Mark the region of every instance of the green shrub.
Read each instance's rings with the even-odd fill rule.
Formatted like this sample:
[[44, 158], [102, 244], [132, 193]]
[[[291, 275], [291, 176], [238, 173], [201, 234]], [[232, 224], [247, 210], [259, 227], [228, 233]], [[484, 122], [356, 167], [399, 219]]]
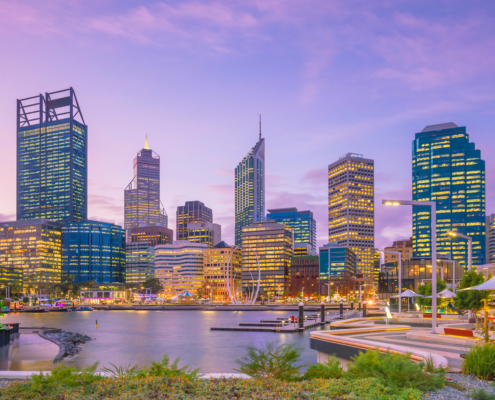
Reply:
[[465, 374], [471, 374], [480, 379], [484, 379], [486, 380], [495, 378], [495, 345], [490, 343], [486, 343], [482, 344], [478, 344], [472, 347], [465, 357], [462, 364], [462, 372]]
[[293, 380], [300, 377], [300, 369], [305, 365], [297, 365], [300, 359], [300, 354], [299, 349], [292, 344], [288, 345], [284, 344], [277, 347], [272, 343], [268, 343], [265, 347], [259, 349], [251, 346], [247, 346], [248, 355], [236, 360], [236, 363], [240, 365], [240, 368], [234, 370], [248, 375], [254, 378], [273, 378], [283, 380]]
[[442, 369], [437, 369], [436, 373], [430, 373], [426, 372], [424, 363], [414, 363], [411, 359], [409, 354], [389, 353], [382, 354], [377, 350], [369, 350], [365, 353], [362, 353], [352, 358], [354, 364], [348, 364], [347, 376], [354, 378], [366, 378], [371, 377], [378, 378], [388, 386], [398, 387], [396, 388], [404, 387], [415, 388], [424, 391], [437, 390], [445, 385], [445, 371]]
[[108, 368], [106, 367], [102, 368], [102, 372], [106, 373], [109, 377], [119, 379], [128, 379], [136, 377], [138, 373], [142, 368], [137, 365], [132, 366], [129, 364], [121, 366], [117, 366], [112, 363], [109, 364], [114, 368]]
[[178, 366], [179, 358], [176, 358], [173, 363], [169, 365], [169, 359], [167, 355], [164, 355], [162, 359], [158, 362], [152, 362], [152, 366], [145, 366], [139, 370], [136, 374], [137, 377], [159, 377], [180, 376], [184, 376], [191, 379], [196, 379], [199, 375], [199, 368], [194, 370], [188, 369], [187, 365], [180, 368]]
[[24, 304], [28, 304], [30, 300], [29, 301], [29, 297], [24, 297], [22, 301]]
[[474, 389], [470, 392], [470, 396], [475, 400], [495, 400], [495, 393], [490, 393], [486, 392], [483, 388], [477, 389], [479, 390]]
[[342, 368], [338, 359], [332, 356], [326, 363], [322, 363], [310, 366], [305, 372], [303, 376], [303, 380], [308, 380], [316, 378], [333, 379], [338, 379], [342, 378], [344, 374], [344, 370]]

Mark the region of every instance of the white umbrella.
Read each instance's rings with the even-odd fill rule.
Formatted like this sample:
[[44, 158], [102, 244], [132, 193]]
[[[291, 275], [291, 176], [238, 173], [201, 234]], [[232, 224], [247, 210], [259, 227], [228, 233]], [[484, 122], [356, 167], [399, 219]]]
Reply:
[[[448, 289], [444, 289], [444, 290], [438, 293], [437, 296], [437, 297], [442, 298], [451, 298], [455, 297], [455, 294]], [[424, 298], [432, 298], [432, 296], [427, 296]]]
[[495, 290], [495, 277], [493, 277], [493, 278], [480, 284], [479, 285], [468, 288], [463, 289], [459, 289], [460, 291], [475, 290]]
[[[399, 295], [392, 296], [390, 297], [398, 298], [407, 297], [405, 298], [421, 297], [425, 297], [421, 295], [414, 292], [409, 289], [407, 289]], [[408, 310], [409, 312], [410, 305], [408, 300]]]

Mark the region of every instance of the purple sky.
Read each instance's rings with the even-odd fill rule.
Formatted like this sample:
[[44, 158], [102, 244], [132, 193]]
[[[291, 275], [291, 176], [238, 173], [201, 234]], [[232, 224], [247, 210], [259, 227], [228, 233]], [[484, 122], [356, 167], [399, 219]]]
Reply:
[[214, 211], [214, 221], [222, 224], [224, 240], [234, 243], [234, 168], [258, 139], [258, 114], [262, 114], [263, 134], [266, 139], [266, 208], [294, 207], [313, 210], [317, 219], [319, 243], [327, 242], [327, 165], [349, 151], [375, 160], [376, 215], [375, 244], [381, 247], [411, 234], [411, 211], [405, 207], [390, 209], [380, 204], [383, 197], [411, 199], [411, 140], [427, 125], [449, 121], [466, 127], [487, 165], [487, 213], [495, 213], [494, 189], [495, 151], [493, 122], [495, 117], [495, 3], [491, 1], [369, 1], [291, 0], [165, 1], [24, 1], [0, 0], [0, 128], [2, 152], [0, 159], [0, 221], [15, 219], [16, 99], [74, 86], [89, 130], [89, 218], [123, 224], [123, 191], [132, 178], [132, 161], [148, 134], [150, 147], [162, 157], [161, 194], [174, 232], [176, 207], [188, 200], [201, 200]]

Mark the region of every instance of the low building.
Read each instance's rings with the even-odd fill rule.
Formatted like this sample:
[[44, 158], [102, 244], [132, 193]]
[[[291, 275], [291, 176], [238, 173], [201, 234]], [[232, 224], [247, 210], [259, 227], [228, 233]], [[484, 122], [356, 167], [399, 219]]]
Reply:
[[190, 242], [207, 244], [208, 248], [211, 248], [217, 245], [221, 240], [221, 225], [209, 222], [195, 222], [193, 223], [187, 223], [187, 238]]
[[154, 247], [151, 246], [146, 242], [126, 242], [126, 258], [125, 279], [125, 283], [129, 285], [137, 285], [144, 282], [149, 279], [154, 278], [154, 270], [155, 266], [154, 259]]
[[482, 273], [486, 280], [487, 279], [490, 277], [494, 277], [495, 275], [495, 263], [491, 263], [493, 264], [485, 264], [476, 266], [477, 273]]
[[130, 237], [127, 238], [128, 242], [147, 242], [149, 246], [154, 246], [162, 244], [168, 244], [173, 243], [173, 230], [162, 226], [149, 226], [145, 227], [136, 227], [129, 230]]
[[353, 276], [347, 273], [343, 274], [330, 276], [328, 283], [326, 295], [332, 292], [342, 297], [366, 300], [374, 298], [374, 287], [373, 278], [360, 274]]
[[356, 275], [357, 262], [355, 253], [348, 247], [341, 246], [335, 243], [328, 243], [319, 249], [320, 251], [320, 256], [319, 260], [320, 264], [320, 279], [329, 279], [332, 277], [341, 275], [352, 276]]
[[309, 256], [314, 256], [318, 254], [313, 251], [311, 244], [307, 243], [294, 243], [294, 257]]
[[[242, 254], [241, 249], [232, 247], [222, 241], [212, 248], [204, 250], [204, 263], [203, 272], [204, 276], [203, 287], [203, 296], [208, 298], [213, 297], [213, 300], [227, 301], [231, 300], [227, 289], [230, 287], [230, 294], [236, 293], [239, 297], [242, 291]], [[230, 261], [229, 273], [227, 275], [227, 267]]]
[[97, 285], [95, 286], [81, 288], [80, 296], [80, 300], [81, 304], [91, 305], [98, 304], [114, 303], [117, 301], [126, 301], [126, 291], [124, 285]]
[[319, 276], [320, 269], [318, 256], [310, 256], [295, 256], [292, 261], [290, 277], [291, 275], [291, 282], [289, 296], [292, 297], [298, 297], [300, 294], [304, 297], [312, 297], [315, 293], [319, 295], [321, 293]]
[[386, 247], [384, 249], [385, 253], [384, 254], [384, 262], [387, 263], [398, 261], [398, 254], [392, 254], [386, 252], [399, 252], [401, 255], [401, 261], [410, 260], [413, 256], [413, 247], [412, 238], [409, 239], [394, 241], [392, 246]]

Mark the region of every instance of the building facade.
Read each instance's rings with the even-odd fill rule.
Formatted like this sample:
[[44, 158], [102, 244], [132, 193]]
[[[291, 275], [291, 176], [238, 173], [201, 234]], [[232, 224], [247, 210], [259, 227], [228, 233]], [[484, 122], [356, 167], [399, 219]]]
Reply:
[[495, 264], [495, 213], [490, 215], [486, 216], [486, 233], [485, 231], [486, 242], [485, 246], [486, 250], [486, 255], [485, 259], [487, 263]]
[[219, 224], [215, 224], [208, 222], [198, 222], [194, 223], [187, 223], [187, 235], [189, 242], [202, 243], [206, 243], [209, 249], [217, 245], [221, 240], [221, 227]]
[[301, 256], [297, 257], [295, 256], [292, 261], [290, 277], [290, 288], [289, 297], [299, 297], [301, 294], [303, 298], [310, 297], [315, 297], [319, 296], [321, 291], [320, 287], [319, 264], [319, 256]]
[[123, 284], [125, 276], [125, 244], [125, 232], [120, 226], [109, 223], [88, 220], [88, 221], [69, 223], [63, 227], [63, 276], [68, 277], [74, 277], [73, 282], [94, 282], [98, 284], [107, 284], [112, 283]]
[[182, 293], [186, 291], [201, 297], [203, 290], [203, 277], [204, 251], [208, 245], [201, 243], [192, 243], [185, 240], [181, 240], [171, 244], [161, 245], [155, 246], [155, 277], [158, 278], [164, 287], [162, 292], [164, 296], [171, 297]]
[[59, 92], [49, 93], [17, 101], [17, 220], [26, 220], [43, 219], [63, 222], [79, 221], [87, 219], [87, 142], [88, 128], [85, 123], [73, 87]]
[[162, 226], [149, 226], [145, 227], [132, 228], [127, 232], [127, 237], [128, 241], [135, 242], [147, 242], [149, 246], [155, 246], [161, 244], [169, 244], [173, 243], [173, 230]]
[[126, 188], [124, 192], [125, 208], [125, 229], [129, 230], [133, 228], [153, 226], [157, 226], [168, 227], [168, 217], [162, 204], [160, 198], [160, 159], [159, 155], [150, 149], [146, 138], [145, 147], [139, 151], [133, 162], [133, 179]]
[[342, 246], [348, 247], [357, 255], [357, 273], [373, 278], [374, 271], [374, 161], [366, 158], [359, 154], [348, 153], [337, 161], [328, 166], [328, 185], [329, 201], [328, 205], [329, 217], [329, 242], [336, 242]]
[[58, 283], [61, 281], [62, 259], [62, 230], [63, 224], [42, 219], [36, 220], [23, 220], [12, 222], [0, 223], [0, 267], [9, 268], [19, 268], [23, 270], [24, 283], [24, 287], [32, 286], [35, 282], [48, 283]]
[[356, 254], [348, 247], [340, 246], [334, 243], [329, 243], [320, 248], [319, 267], [320, 279], [328, 279], [332, 277], [342, 275], [355, 276], [357, 269], [357, 261]]
[[313, 250], [313, 249], [310, 243], [294, 243], [294, 255], [295, 257], [308, 256], [314, 256], [318, 254]]
[[[413, 178], [412, 182], [413, 200], [420, 201], [436, 201], [437, 255], [443, 255], [458, 260], [463, 267], [467, 268], [467, 242], [447, 235], [449, 229], [472, 237], [473, 248], [472, 259], [473, 265], [485, 264], [485, 163], [481, 158], [480, 150], [475, 150], [475, 144], [469, 141], [469, 136], [466, 132], [466, 127], [459, 127], [453, 123], [426, 126], [421, 133], [416, 133], [413, 143], [413, 158], [412, 162]], [[413, 249], [415, 257], [431, 258], [431, 216], [429, 207], [414, 206], [413, 211]]]
[[[240, 298], [242, 294], [242, 256], [241, 249], [232, 247], [221, 241], [215, 247], [204, 250], [204, 280], [203, 287], [204, 289], [203, 296], [209, 298], [212, 296], [214, 301], [230, 301], [228, 289], [230, 287], [231, 294], [235, 293]], [[227, 274], [227, 267], [230, 261], [230, 267]]]
[[386, 247], [384, 248], [385, 254], [384, 252], [384, 262], [387, 263], [394, 262], [398, 261], [398, 254], [385, 253], [388, 251], [399, 252], [401, 255], [401, 261], [410, 260], [413, 256], [412, 238], [408, 239], [409, 240], [404, 240], [394, 241], [392, 246]]
[[298, 211], [297, 208], [285, 208], [283, 209], [274, 209], [268, 210], [267, 219], [290, 226], [294, 232], [294, 244], [310, 243], [313, 253], [317, 252], [316, 243], [316, 222], [311, 211]]
[[213, 213], [211, 209], [205, 206], [203, 202], [197, 201], [187, 201], [184, 206], [177, 207], [176, 220], [176, 236], [177, 240], [188, 240], [188, 224], [193, 223], [207, 222], [212, 223], [213, 221]]
[[118, 301], [124, 301], [126, 298], [126, 291], [124, 285], [98, 285], [94, 286], [82, 288], [80, 293], [81, 303], [86, 305], [101, 304], [112, 304]]
[[154, 247], [150, 246], [146, 241], [143, 242], [127, 242], [126, 245], [125, 274], [125, 284], [137, 285], [142, 283], [149, 279], [154, 278], [154, 270], [155, 266], [154, 259]]
[[21, 268], [10, 267], [4, 266], [0, 266], [0, 287], [3, 288], [8, 285], [10, 288], [11, 298], [14, 293], [18, 291], [13, 288], [23, 289], [23, 269]]
[[265, 216], [265, 139], [261, 137], [261, 128], [260, 131], [260, 137], [257, 143], [238, 165], [235, 170], [235, 245], [242, 245], [243, 227], [248, 226], [254, 222], [262, 222]]
[[242, 228], [242, 279], [244, 294], [253, 289], [253, 283], [256, 288], [258, 281], [258, 264], [257, 259], [259, 259], [261, 274], [259, 295], [281, 296], [284, 293], [288, 293], [290, 288], [290, 268], [292, 263], [293, 253], [293, 233], [292, 228], [272, 221], [255, 222], [248, 226]]

